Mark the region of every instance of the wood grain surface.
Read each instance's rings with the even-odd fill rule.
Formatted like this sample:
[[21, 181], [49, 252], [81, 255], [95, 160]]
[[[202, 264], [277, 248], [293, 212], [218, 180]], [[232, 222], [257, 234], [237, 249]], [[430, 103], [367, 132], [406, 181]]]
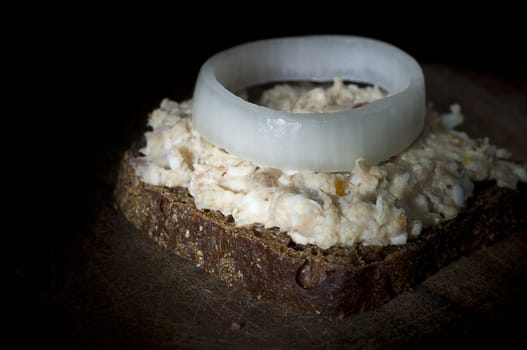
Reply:
[[[516, 233], [502, 241], [455, 261], [411, 290], [399, 296], [376, 310], [342, 319], [299, 314], [247, 297], [240, 291], [230, 288], [179, 257], [162, 249], [128, 224], [114, 205], [112, 194], [119, 158], [127, 145], [120, 142], [106, 152], [100, 161], [94, 180], [85, 224], [71, 226], [68, 238], [57, 243], [51, 252], [52, 266], [42, 298], [40, 318], [35, 327], [41, 327], [51, 345], [80, 348], [233, 348], [401, 348], [512, 344], [524, 338], [527, 310], [527, 229]], [[488, 77], [457, 72], [442, 66], [425, 66], [429, 101], [443, 112], [451, 102], [461, 103], [466, 119], [463, 129], [473, 136], [489, 136], [492, 142], [510, 149], [518, 160], [527, 161], [527, 102], [525, 92]], [[130, 141], [142, 131], [137, 127], [123, 138]]]

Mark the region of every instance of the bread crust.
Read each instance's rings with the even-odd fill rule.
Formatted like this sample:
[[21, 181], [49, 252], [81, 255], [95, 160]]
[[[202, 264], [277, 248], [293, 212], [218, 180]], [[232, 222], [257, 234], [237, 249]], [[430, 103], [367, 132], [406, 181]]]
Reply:
[[484, 244], [488, 244], [527, 224], [527, 208], [522, 204], [527, 198], [527, 186], [522, 183], [516, 191], [497, 187], [494, 182], [477, 183], [473, 197], [469, 200], [465, 209], [454, 219], [424, 230], [418, 238], [402, 246], [372, 246], [334, 247], [324, 250], [312, 245], [302, 246], [295, 244], [287, 234], [275, 228], [267, 229], [258, 224], [247, 227], [235, 227], [232, 217], [226, 217], [217, 211], [197, 209], [191, 196], [185, 188], [171, 188], [149, 185], [136, 176], [131, 160], [134, 156], [132, 151], [127, 151], [122, 160], [115, 193], [116, 200], [125, 217], [141, 231], [146, 233], [161, 246], [170, 250], [224, 281], [229, 285], [243, 289], [255, 297], [289, 307], [298, 311], [328, 315], [346, 315], [376, 308], [411, 287], [453, 260]]

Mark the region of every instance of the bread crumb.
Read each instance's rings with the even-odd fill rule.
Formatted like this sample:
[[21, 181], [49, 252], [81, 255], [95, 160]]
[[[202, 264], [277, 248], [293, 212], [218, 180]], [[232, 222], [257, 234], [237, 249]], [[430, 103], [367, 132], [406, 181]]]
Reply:
[[243, 324], [236, 322], [232, 322], [230, 328], [231, 331], [239, 331], [243, 325]]

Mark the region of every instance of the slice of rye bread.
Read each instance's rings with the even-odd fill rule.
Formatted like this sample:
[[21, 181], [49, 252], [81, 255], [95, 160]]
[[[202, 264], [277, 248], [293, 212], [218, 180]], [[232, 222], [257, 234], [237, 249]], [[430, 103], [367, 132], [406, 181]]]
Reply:
[[236, 286], [259, 298], [286, 306], [299, 311], [329, 315], [345, 315], [375, 308], [413, 286], [451, 261], [481, 245], [490, 243], [512, 232], [527, 223], [527, 207], [522, 204], [527, 198], [527, 184], [521, 183], [516, 191], [497, 187], [494, 182], [477, 183], [473, 197], [469, 200], [465, 209], [454, 219], [424, 230], [418, 238], [402, 246], [365, 246], [358, 244], [352, 247], [334, 247], [324, 250], [312, 245], [296, 245], [288, 235], [277, 228], [267, 229], [258, 224], [248, 227], [236, 227], [233, 218], [212, 210], [198, 210], [186, 188], [171, 188], [149, 185], [136, 176], [131, 161], [133, 152], [127, 152], [122, 161], [116, 191], [116, 199], [126, 218], [140, 230], [146, 233], [161, 246], [169, 249], [232, 286]]

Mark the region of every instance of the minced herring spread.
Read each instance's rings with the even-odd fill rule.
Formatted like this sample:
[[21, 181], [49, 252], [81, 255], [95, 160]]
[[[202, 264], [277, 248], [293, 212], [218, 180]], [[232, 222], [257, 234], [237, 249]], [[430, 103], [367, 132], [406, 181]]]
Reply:
[[[450, 113], [440, 115], [430, 109], [427, 113], [426, 124], [420, 136], [406, 151], [376, 166], [359, 158], [350, 172], [328, 173], [305, 171], [291, 172], [265, 167], [237, 157], [207, 142], [191, 126], [191, 101], [180, 103], [165, 99], [149, 118], [148, 124], [153, 129], [145, 133], [147, 144], [140, 152], [144, 155], [134, 159], [135, 172], [148, 184], [171, 187], [180, 186], [187, 187], [198, 209], [218, 210], [227, 215], [232, 215], [238, 226], [260, 223], [267, 227], [278, 227], [289, 234], [296, 243], [317, 245], [324, 249], [335, 245], [350, 246], [357, 242], [366, 245], [400, 245], [419, 235], [423, 228], [455, 217], [472, 194], [475, 181], [495, 180], [499, 187], [516, 188], [518, 180], [527, 182], [527, 167], [507, 160], [512, 156], [508, 151], [489, 144], [488, 138], [471, 139], [465, 133], [452, 129], [463, 121], [459, 105], [452, 105]], [[302, 89], [287, 85], [278, 85], [264, 92], [259, 102], [270, 108], [298, 112], [325, 112], [345, 109], [374, 101], [383, 97], [385, 92], [375, 87], [360, 88], [336, 79], [331, 87]]]

